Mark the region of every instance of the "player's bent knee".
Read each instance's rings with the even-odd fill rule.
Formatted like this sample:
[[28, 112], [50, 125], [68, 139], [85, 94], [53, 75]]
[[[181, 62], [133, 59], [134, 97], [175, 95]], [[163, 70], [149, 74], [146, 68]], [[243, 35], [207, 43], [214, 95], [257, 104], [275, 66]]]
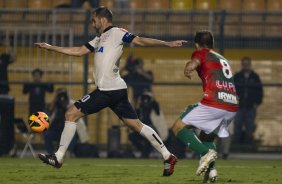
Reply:
[[173, 125], [172, 128], [173, 133], [174, 133], [176, 136], [178, 132], [186, 126], [180, 119], [177, 119]]
[[68, 121], [74, 122], [79, 119], [79, 118], [83, 116], [83, 112], [82, 114], [75, 106], [71, 106], [67, 111], [65, 114], [65, 118], [67, 122]]
[[72, 122], [76, 121], [76, 119], [72, 112], [71, 111], [67, 111], [65, 114], [65, 117], [66, 121], [71, 121]]

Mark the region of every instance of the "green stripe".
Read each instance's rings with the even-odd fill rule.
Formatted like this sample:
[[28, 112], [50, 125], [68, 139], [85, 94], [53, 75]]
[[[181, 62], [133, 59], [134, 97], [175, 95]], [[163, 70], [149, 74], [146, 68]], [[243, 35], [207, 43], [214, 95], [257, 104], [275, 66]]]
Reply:
[[180, 116], [181, 121], [186, 115], [194, 109], [199, 106], [198, 102], [197, 104], [189, 105], [184, 112], [180, 115]]

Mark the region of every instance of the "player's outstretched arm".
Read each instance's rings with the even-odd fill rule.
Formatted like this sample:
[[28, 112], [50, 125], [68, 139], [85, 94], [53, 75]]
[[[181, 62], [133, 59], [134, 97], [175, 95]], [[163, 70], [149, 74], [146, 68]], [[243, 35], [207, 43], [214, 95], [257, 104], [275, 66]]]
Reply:
[[184, 40], [180, 40], [172, 41], [168, 42], [160, 40], [149, 38], [139, 37], [135, 37], [132, 42], [132, 43], [142, 46], [162, 46], [175, 47], [179, 47], [183, 45], [183, 43], [184, 43], [188, 42]]
[[184, 70], [184, 74], [187, 78], [192, 79], [192, 72], [200, 65], [200, 61], [197, 59], [192, 59], [192, 60], [187, 62]]
[[91, 51], [83, 45], [84, 46], [78, 47], [62, 47], [54, 46], [44, 42], [40, 42], [42, 43], [34, 43], [34, 45], [40, 48], [42, 48], [53, 51], [61, 53], [68, 55], [75, 56], [82, 56], [89, 53]]

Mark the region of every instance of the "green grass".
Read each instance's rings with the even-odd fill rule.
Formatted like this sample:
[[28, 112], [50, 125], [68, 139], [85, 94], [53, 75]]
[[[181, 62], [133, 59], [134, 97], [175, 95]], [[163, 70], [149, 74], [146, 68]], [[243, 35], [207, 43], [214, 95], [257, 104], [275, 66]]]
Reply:
[[[22, 159], [0, 158], [0, 183], [3, 184], [86, 184], [88, 183], [95, 184], [178, 184], [201, 183], [202, 177], [195, 176], [195, 171], [197, 166], [198, 160], [180, 160], [176, 166], [174, 175], [167, 177], [161, 177], [163, 166], [161, 160], [149, 159], [151, 160], [131, 159], [67, 159], [61, 169], [55, 169], [42, 163], [36, 159]], [[249, 184], [253, 183], [270, 184], [282, 184], [282, 161], [262, 161], [258, 160], [248, 161], [233, 160], [229, 161], [225, 161], [219, 160], [217, 163], [217, 169], [219, 173], [219, 177], [217, 183], [222, 183]]]

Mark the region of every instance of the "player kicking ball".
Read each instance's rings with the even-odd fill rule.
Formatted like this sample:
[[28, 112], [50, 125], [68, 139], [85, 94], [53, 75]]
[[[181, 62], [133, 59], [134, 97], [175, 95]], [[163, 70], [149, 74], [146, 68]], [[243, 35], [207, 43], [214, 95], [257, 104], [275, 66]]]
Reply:
[[63, 47], [53, 46], [46, 43], [35, 43], [37, 47], [73, 56], [82, 56], [91, 52], [95, 52], [94, 59], [94, 76], [97, 89], [78, 100], [68, 109], [65, 115], [65, 125], [61, 136], [59, 148], [55, 154], [48, 155], [40, 153], [39, 158], [45, 163], [58, 168], [62, 166], [65, 153], [76, 131], [76, 121], [83, 116], [95, 113], [107, 107], [108, 107], [129, 127], [133, 130], [139, 133], [147, 139], [157, 151], [161, 153], [164, 159], [164, 167], [163, 176], [170, 176], [174, 171], [174, 166], [177, 162], [177, 158], [169, 152], [159, 136], [154, 130], [140, 121], [137, 116], [135, 111], [129, 102], [128, 97], [126, 84], [119, 74], [119, 65], [124, 43], [133, 43], [142, 46], [157, 46], [180, 47], [185, 41], [181, 40], [169, 42], [148, 38], [139, 37], [134, 35], [123, 29], [113, 26], [112, 23], [113, 16], [111, 11], [103, 6], [95, 10], [92, 15], [92, 24], [98, 35], [95, 38], [84, 45], [79, 47]]
[[[227, 128], [233, 119], [238, 108], [238, 100], [233, 79], [231, 68], [228, 62], [224, 57], [212, 50], [214, 46], [214, 41], [212, 33], [208, 31], [203, 30], [197, 32], [194, 38], [194, 42], [196, 50], [192, 53], [191, 61], [188, 61], [184, 70], [184, 75], [190, 79], [191, 79], [193, 71], [197, 72], [202, 81], [204, 96], [200, 103], [189, 106], [176, 121], [173, 126], [173, 131], [177, 138], [194, 151], [200, 154], [201, 156], [198, 168], [197, 167], [196, 175], [204, 175], [204, 183], [211, 182], [215, 182], [217, 177], [217, 172], [215, 168], [215, 160], [217, 157], [216, 148], [214, 142], [213, 142], [216, 136], [221, 137], [228, 137], [229, 135]], [[193, 131], [194, 128], [200, 129], [199, 139]]]

